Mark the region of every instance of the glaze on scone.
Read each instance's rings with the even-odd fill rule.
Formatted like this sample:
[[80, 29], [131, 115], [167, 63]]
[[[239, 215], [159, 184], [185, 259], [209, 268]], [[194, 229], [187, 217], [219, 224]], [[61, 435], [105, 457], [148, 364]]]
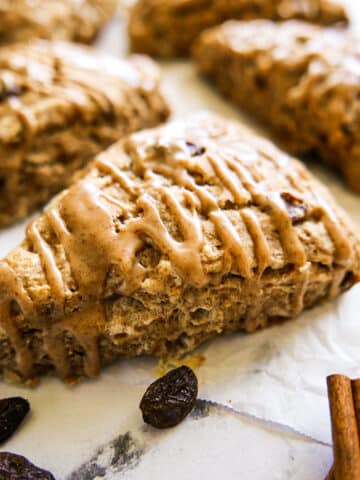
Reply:
[[59, 40], [69, 40], [87, 43], [91, 42], [116, 11], [117, 0], [4, 0], [0, 0], [0, 45], [16, 42], [24, 42], [36, 38]]
[[194, 53], [201, 72], [213, 79], [220, 91], [257, 117], [272, 130], [279, 142], [292, 153], [303, 155], [314, 155], [341, 172], [351, 189], [360, 193], [360, 41], [351, 35], [334, 29], [325, 29], [300, 22], [289, 22], [278, 24], [266, 21], [228, 22], [203, 34], [195, 46]]
[[129, 33], [132, 51], [162, 57], [187, 56], [194, 41], [202, 31], [230, 19], [247, 20], [262, 18], [278, 21], [282, 21], [290, 19], [299, 19], [323, 25], [328, 25], [338, 23], [347, 24], [348, 20], [347, 15], [342, 5], [335, 0], [211, 0], [138, 0], [131, 12], [129, 24]]
[[334, 297], [357, 282], [360, 263], [359, 240], [347, 216], [334, 202], [327, 191], [300, 163], [284, 154], [269, 142], [255, 136], [239, 126], [209, 114], [203, 114], [135, 134], [116, 144], [97, 158], [89, 167], [86, 175], [52, 202], [43, 215], [28, 226], [25, 241], [0, 263], [0, 371], [5, 379], [25, 381], [43, 373], [56, 372], [63, 380], [83, 375], [96, 376], [101, 366], [121, 357], [145, 354], [166, 357], [189, 352], [202, 342], [223, 332], [242, 330], [249, 332], [298, 315], [304, 309]]
[[0, 48], [0, 227], [15, 222], [45, 203], [53, 195], [68, 185], [73, 173], [82, 167], [98, 153], [123, 136], [139, 129], [154, 126], [165, 120], [169, 113], [168, 106], [160, 91], [159, 82], [159, 70], [152, 61], [145, 57], [135, 56], [125, 62], [70, 43], [36, 41], [27, 45]]

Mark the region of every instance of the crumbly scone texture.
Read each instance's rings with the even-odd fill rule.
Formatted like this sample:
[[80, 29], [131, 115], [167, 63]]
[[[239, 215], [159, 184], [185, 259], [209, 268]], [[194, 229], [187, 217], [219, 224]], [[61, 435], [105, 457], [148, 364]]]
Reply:
[[152, 60], [142, 56], [135, 56], [122, 61], [75, 44], [58, 42], [36, 41], [25, 45], [20, 45], [0, 48], [0, 227], [13, 223], [41, 206], [56, 193], [69, 184], [74, 173], [85, 165], [98, 153], [123, 136], [140, 129], [155, 126], [165, 120], [169, 114], [168, 106], [160, 91], [160, 72]]
[[202, 31], [231, 19], [241, 20], [266, 19], [277, 21], [282, 21], [290, 19], [298, 19], [322, 25], [341, 24], [346, 25], [349, 21], [343, 6], [339, 2], [330, 0], [192, 0], [138, 0], [130, 13], [129, 32], [132, 51], [162, 57], [187, 56], [194, 41]]
[[231, 21], [204, 33], [194, 47], [194, 54], [201, 71], [215, 82], [220, 91], [257, 117], [272, 130], [280, 144], [293, 153], [303, 155], [314, 155], [341, 172], [350, 188], [360, 193], [360, 41], [351, 35], [335, 29], [325, 29], [300, 22], [291, 21], [280, 24], [267, 21], [241, 22]]
[[238, 125], [206, 113], [150, 130], [139, 132], [119, 142], [103, 153], [88, 167], [86, 175], [52, 201], [43, 215], [28, 226], [25, 241], [0, 263], [0, 373], [8, 380], [30, 380], [42, 373], [55, 372], [62, 378], [67, 380], [84, 375], [97, 375], [101, 367], [119, 357], [142, 355], [165, 357], [185, 354], [206, 340], [224, 332], [243, 330], [249, 332], [298, 315], [302, 310], [334, 297], [354, 284], [358, 279], [360, 260], [359, 238], [345, 213], [337, 206], [327, 190], [297, 161], [282, 153], [272, 144], [254, 135]]
[[0, 5], [0, 45], [18, 42], [24, 42], [36, 38], [59, 40], [69, 40], [86, 43], [90, 43], [116, 11], [117, 0], [30, 0], [1, 0]]

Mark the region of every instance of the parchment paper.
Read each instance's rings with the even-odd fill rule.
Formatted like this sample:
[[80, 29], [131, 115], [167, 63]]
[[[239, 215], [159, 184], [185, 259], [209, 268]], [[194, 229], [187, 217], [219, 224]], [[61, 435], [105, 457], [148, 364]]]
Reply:
[[[58, 480], [133, 479], [225, 479], [296, 479], [323, 478], [330, 467], [332, 460], [330, 425], [326, 392], [326, 375], [338, 372], [360, 377], [360, 287], [356, 287], [338, 300], [305, 313], [296, 320], [253, 335], [236, 334], [216, 339], [200, 348], [197, 353], [205, 356], [205, 362], [196, 369], [200, 384], [200, 400], [191, 416], [178, 428], [163, 432], [144, 426], [138, 405], [145, 388], [156, 376], [157, 362], [152, 359], [123, 360], [105, 370], [99, 379], [84, 382], [73, 388], [69, 388], [56, 379], [46, 378], [32, 391], [0, 383], [0, 397], [23, 395], [31, 401], [32, 412], [21, 429], [2, 449], [23, 454], [36, 463], [51, 470]], [[162, 64], [165, 90], [171, 100], [176, 115], [206, 108], [256, 127], [250, 120], [219, 97], [213, 89], [198, 78], [194, 68], [189, 62], [171, 62]], [[324, 181], [360, 228], [360, 198], [348, 192], [332, 174], [315, 165], [309, 167]], [[100, 39], [98, 47], [118, 55], [125, 55], [127, 49], [123, 21], [117, 18]], [[22, 239], [24, 228], [22, 224], [0, 233], [0, 256], [4, 255]], [[348, 2], [357, 22], [360, 17], [360, 8], [356, 0]]]

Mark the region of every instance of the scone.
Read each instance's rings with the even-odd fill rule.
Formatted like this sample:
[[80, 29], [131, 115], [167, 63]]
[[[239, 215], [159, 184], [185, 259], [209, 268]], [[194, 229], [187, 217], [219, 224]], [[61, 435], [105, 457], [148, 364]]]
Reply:
[[145, 57], [135, 56], [125, 62], [73, 44], [40, 42], [0, 48], [0, 228], [22, 218], [43, 204], [52, 196], [68, 184], [74, 172], [82, 167], [99, 152], [126, 134], [147, 127], [155, 126], [165, 120], [169, 113], [167, 104], [160, 91], [159, 84], [159, 70], [152, 61]]
[[35, 38], [66, 40], [70, 40], [88, 43], [92, 41], [101, 29], [116, 11], [117, 0], [3, 0], [0, 3], [0, 45], [16, 42], [23, 42]]
[[249, 332], [298, 315], [301, 311], [336, 296], [358, 280], [360, 262], [359, 239], [345, 213], [337, 206], [327, 190], [297, 161], [285, 155], [269, 142], [255, 136], [239, 126], [207, 113], [131, 135], [100, 155], [87, 169], [86, 175], [52, 201], [43, 215], [28, 225], [25, 241], [0, 263], [0, 373], [7, 380], [29, 381], [40, 374], [52, 372], [67, 380], [84, 375], [96, 376], [102, 366], [119, 357], [146, 355], [165, 357], [181, 355], [192, 350], [202, 342], [224, 332], [243, 330]]
[[[296, 18], [323, 25], [328, 25], [337, 23], [348, 24], [348, 18], [346, 12], [341, 4], [335, 0], [195, 0], [138, 0], [131, 12], [129, 24], [129, 33], [132, 51], [161, 57], [184, 56], [188, 55], [193, 42], [203, 30], [221, 23], [228, 19], [246, 20], [262, 18], [278, 21]], [[258, 31], [255, 36], [261, 37]]]
[[334, 29], [325, 29], [300, 22], [291, 21], [280, 24], [267, 21], [240, 22], [232, 21], [204, 32], [195, 46], [194, 53], [201, 72], [213, 79], [220, 91], [257, 117], [272, 129], [278, 141], [292, 153], [303, 155], [314, 155], [341, 172], [351, 189], [360, 193], [360, 41], [351, 35]]

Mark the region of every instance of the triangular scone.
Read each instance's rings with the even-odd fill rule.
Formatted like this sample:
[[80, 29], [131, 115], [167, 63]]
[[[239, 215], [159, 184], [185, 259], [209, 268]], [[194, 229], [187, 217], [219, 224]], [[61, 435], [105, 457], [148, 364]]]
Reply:
[[0, 1], [0, 45], [17, 42], [23, 42], [35, 38], [63, 40], [69, 40], [87, 43], [91, 42], [101, 29], [116, 12], [117, 0], [11, 0]]
[[56, 193], [68, 185], [73, 173], [88, 163], [98, 153], [123, 136], [140, 129], [156, 126], [168, 117], [169, 108], [160, 90], [160, 73], [153, 61], [144, 56], [134, 56], [127, 60], [120, 60], [85, 47], [63, 42], [36, 41], [0, 49], [0, 227], [15, 222], [43, 204]]
[[[348, 20], [347, 14], [340, 2], [335, 0], [181, 0], [138, 0], [131, 12], [129, 24], [129, 35], [133, 51], [161, 57], [182, 56], [187, 56], [193, 42], [202, 31], [231, 19], [244, 20], [261, 19], [261, 18], [278, 21], [293, 19], [299, 19], [323, 25], [327, 25], [339, 23], [346, 24]], [[255, 36], [262, 38], [258, 31]]]
[[360, 39], [342, 30], [319, 27], [296, 21], [285, 22], [281, 24], [264, 20], [248, 22], [230, 21], [203, 33], [194, 47], [194, 55], [202, 73], [214, 80], [220, 91], [266, 124], [276, 136], [281, 145], [294, 154], [314, 155], [343, 174], [351, 189], [360, 193]]
[[101, 154], [89, 168], [86, 175], [51, 203], [44, 214], [28, 226], [25, 241], [0, 263], [0, 369], [4, 377], [24, 380], [54, 370], [63, 378], [98, 374], [100, 367], [119, 357], [145, 354], [163, 357], [189, 352], [206, 339], [227, 331], [244, 330], [250, 332], [296, 315], [322, 301], [333, 298], [357, 281], [360, 262], [358, 237], [345, 213], [336, 205], [326, 189], [297, 161], [285, 155], [269, 142], [253, 135], [238, 125], [208, 114], [202, 114], [155, 129], [134, 134]]

